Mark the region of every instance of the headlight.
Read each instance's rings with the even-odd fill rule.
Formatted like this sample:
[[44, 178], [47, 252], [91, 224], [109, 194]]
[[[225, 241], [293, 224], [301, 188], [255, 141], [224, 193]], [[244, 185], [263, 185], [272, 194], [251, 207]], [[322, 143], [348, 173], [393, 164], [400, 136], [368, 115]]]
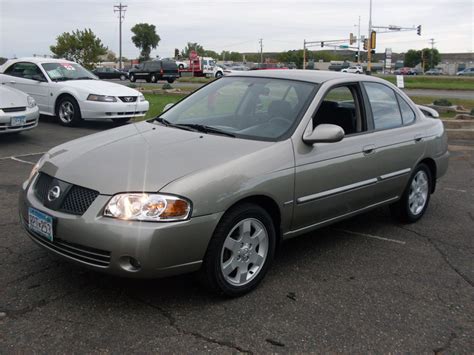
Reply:
[[27, 180], [28, 184], [31, 181], [38, 172], [46, 155], [47, 154], [43, 155], [33, 167], [31, 171]]
[[28, 107], [31, 108], [35, 107], [36, 105], [36, 103], [33, 97], [29, 96], [27, 98]]
[[189, 217], [191, 209], [190, 201], [174, 196], [158, 194], [134, 193], [125, 193], [113, 196], [108, 203], [104, 211], [104, 216], [127, 220], [150, 221], [172, 221], [185, 220]]
[[139, 101], [142, 102], [146, 100], [143, 94], [140, 94], [139, 97]]
[[117, 101], [116, 97], [112, 96], [98, 95], [93, 94], [89, 94], [88, 98], [86, 99], [89, 101], [108, 102], [115, 102]]

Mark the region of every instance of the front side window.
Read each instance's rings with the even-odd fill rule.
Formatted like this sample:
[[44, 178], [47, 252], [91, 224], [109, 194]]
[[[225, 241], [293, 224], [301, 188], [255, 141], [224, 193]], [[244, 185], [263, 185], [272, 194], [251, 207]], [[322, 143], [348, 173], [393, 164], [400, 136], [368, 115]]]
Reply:
[[43, 74], [36, 64], [28, 62], [19, 62], [10, 66], [5, 72], [5, 74], [31, 80], [46, 80]]
[[52, 81], [56, 81], [79, 80], [92, 80], [97, 78], [90, 72], [77, 63], [65, 62], [56, 62], [52, 63], [45, 63], [41, 65], [46, 72]]
[[380, 130], [398, 127], [402, 125], [402, 119], [397, 99], [393, 90], [383, 84], [375, 83], [363, 83], [371, 106], [375, 130]]
[[316, 85], [308, 83], [268, 78], [232, 77], [228, 77], [218, 80], [206, 86], [189, 96], [160, 116], [173, 124], [189, 125], [195, 124], [209, 126], [242, 138], [269, 140], [277, 140], [295, 128], [303, 110], [316, 90]]

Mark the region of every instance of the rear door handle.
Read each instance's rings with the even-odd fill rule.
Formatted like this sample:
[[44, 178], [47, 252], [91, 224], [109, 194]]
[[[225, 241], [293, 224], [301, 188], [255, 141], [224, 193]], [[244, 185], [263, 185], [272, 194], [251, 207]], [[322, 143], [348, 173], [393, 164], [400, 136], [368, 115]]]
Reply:
[[423, 140], [423, 135], [421, 134], [416, 134], [414, 137], [415, 142], [419, 142]]
[[363, 147], [362, 152], [365, 154], [363, 155], [368, 155], [374, 153], [375, 153], [376, 149], [375, 145], [374, 145], [370, 144], [372, 145], [367, 145]]

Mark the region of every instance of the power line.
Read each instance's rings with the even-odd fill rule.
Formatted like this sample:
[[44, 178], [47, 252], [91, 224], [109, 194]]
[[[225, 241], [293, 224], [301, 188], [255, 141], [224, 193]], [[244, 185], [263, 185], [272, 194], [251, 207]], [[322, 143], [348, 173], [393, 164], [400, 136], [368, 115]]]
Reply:
[[119, 68], [121, 71], [122, 67], [122, 23], [124, 19], [126, 10], [127, 9], [127, 5], [122, 5], [122, 3], [118, 4], [120, 5], [114, 5], [114, 13], [119, 13], [119, 17], [118, 15], [119, 21]]

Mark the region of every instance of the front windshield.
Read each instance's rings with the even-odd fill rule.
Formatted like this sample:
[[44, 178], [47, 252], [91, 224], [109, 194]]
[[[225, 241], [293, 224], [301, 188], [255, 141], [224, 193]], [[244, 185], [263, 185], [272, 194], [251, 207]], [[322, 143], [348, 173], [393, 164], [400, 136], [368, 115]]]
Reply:
[[54, 63], [48, 63], [42, 64], [44, 69], [50, 78], [50, 79], [54, 81], [75, 80], [93, 79], [97, 79], [97, 77], [83, 67], [76, 63], [64, 62], [58, 62]]
[[316, 85], [304, 82], [267, 78], [239, 77], [226, 77], [215, 81], [192, 94], [164, 113], [160, 117], [172, 124], [187, 125], [204, 125], [243, 138], [266, 140], [277, 140], [285, 135], [297, 125], [303, 111], [316, 89]]

